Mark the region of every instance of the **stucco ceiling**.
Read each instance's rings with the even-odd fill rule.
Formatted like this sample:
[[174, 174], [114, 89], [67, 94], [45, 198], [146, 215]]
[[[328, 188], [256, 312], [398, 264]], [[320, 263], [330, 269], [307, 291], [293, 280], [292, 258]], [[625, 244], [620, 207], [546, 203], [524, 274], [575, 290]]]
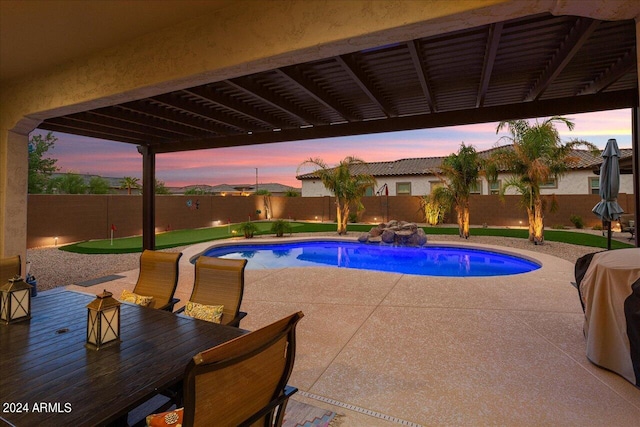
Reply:
[[136, 0], [98, 1], [55, 0], [0, 0], [0, 81], [53, 67], [161, 29], [173, 24], [185, 21], [206, 13], [212, 13], [233, 3], [234, 0], [162, 0], [153, 2]]

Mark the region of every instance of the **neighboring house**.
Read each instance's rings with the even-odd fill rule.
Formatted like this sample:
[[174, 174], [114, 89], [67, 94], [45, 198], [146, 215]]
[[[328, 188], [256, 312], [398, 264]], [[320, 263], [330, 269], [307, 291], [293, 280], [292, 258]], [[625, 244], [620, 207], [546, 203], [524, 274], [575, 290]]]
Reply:
[[[214, 185], [199, 184], [195, 185], [190, 185], [182, 187], [168, 187], [170, 194], [176, 195], [180, 195], [184, 194], [190, 190], [198, 190], [200, 194], [224, 196], [248, 196], [254, 194], [256, 190], [256, 184], [237, 184], [233, 185], [225, 184]], [[97, 175], [87, 174], [75, 174], [81, 177], [87, 186], [92, 178], [97, 177], [104, 179], [108, 182], [111, 194], [128, 194], [128, 189], [121, 188], [123, 177], [105, 177]], [[277, 183], [258, 183], [258, 190], [268, 190], [272, 196], [283, 196], [289, 191], [301, 192], [300, 188], [293, 187]], [[51, 176], [51, 178], [57, 178], [68, 174], [55, 172]], [[139, 194], [141, 190], [134, 190], [133, 194]], [[140, 179], [140, 185], [142, 184]]]
[[284, 196], [287, 192], [292, 191], [299, 193], [301, 193], [301, 188], [297, 188], [277, 183], [259, 183], [256, 189], [256, 184], [249, 187], [251, 193], [258, 191], [267, 190], [271, 195], [276, 196]]
[[215, 187], [210, 185], [202, 184], [196, 185], [190, 185], [182, 187], [168, 187], [170, 193], [176, 195], [181, 195], [194, 190], [199, 194], [212, 194]]
[[[248, 196], [254, 194], [256, 191], [256, 184], [220, 184], [215, 186], [205, 185], [192, 185], [184, 187], [174, 187], [170, 189], [172, 194], [183, 194], [191, 189], [197, 189], [202, 190], [203, 194], [223, 196]], [[301, 189], [277, 183], [259, 183], [257, 187], [258, 190], [268, 190], [272, 196], [283, 196], [289, 191], [295, 191], [300, 193]]]
[[[368, 190], [366, 195], [413, 196], [429, 195], [436, 187], [442, 185], [437, 175], [440, 166], [445, 157], [428, 157], [404, 159], [386, 162], [374, 162], [354, 166], [353, 173], [369, 173], [377, 179], [377, 187]], [[573, 150], [572, 156], [578, 160], [563, 177], [549, 182], [541, 187], [542, 194], [598, 194], [599, 186], [599, 177], [596, 173], [603, 159], [599, 156], [593, 156], [588, 150]], [[332, 195], [324, 186], [318, 176], [311, 172], [296, 177], [302, 182], [302, 197], [319, 197]], [[479, 181], [473, 194], [498, 194], [501, 187], [512, 174], [504, 172], [499, 174], [496, 182], [490, 184], [483, 176]], [[633, 175], [623, 174], [620, 181], [620, 193], [633, 194]], [[631, 156], [632, 149], [621, 149], [621, 163], [626, 162]], [[487, 157], [494, 149], [479, 152], [480, 157]], [[506, 194], [515, 194], [514, 189], [509, 189]]]

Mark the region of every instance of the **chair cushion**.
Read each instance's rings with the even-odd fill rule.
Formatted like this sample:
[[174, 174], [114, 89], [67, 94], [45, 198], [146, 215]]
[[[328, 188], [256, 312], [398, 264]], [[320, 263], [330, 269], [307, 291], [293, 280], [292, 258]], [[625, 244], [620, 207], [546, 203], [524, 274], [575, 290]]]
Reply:
[[185, 315], [192, 317], [197, 319], [204, 320], [215, 323], [220, 323], [223, 313], [224, 305], [206, 305], [193, 302], [189, 301], [186, 305], [184, 312]]
[[121, 296], [121, 301], [126, 302], [133, 303], [141, 306], [146, 307], [150, 305], [153, 299], [153, 296], [144, 296], [131, 292], [127, 290], [123, 290]]
[[179, 408], [172, 411], [155, 414], [150, 415], [146, 417], [146, 425], [149, 427], [159, 427], [166, 426], [181, 427], [183, 422], [183, 408]]

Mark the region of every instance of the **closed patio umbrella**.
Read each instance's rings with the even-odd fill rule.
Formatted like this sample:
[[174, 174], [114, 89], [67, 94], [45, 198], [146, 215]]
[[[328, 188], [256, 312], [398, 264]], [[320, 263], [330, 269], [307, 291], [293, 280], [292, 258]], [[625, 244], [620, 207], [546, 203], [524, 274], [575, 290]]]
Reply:
[[611, 221], [619, 219], [624, 210], [620, 206], [617, 201], [619, 191], [620, 179], [619, 159], [620, 153], [616, 139], [609, 139], [602, 154], [603, 160], [600, 171], [599, 188], [599, 194], [602, 199], [591, 211], [601, 218], [607, 225], [608, 230], [607, 249], [611, 249]]

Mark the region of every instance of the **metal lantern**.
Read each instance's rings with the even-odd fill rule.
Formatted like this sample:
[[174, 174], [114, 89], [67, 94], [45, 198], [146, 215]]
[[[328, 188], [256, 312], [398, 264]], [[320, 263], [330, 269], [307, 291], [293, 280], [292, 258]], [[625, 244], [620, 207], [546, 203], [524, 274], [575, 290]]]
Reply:
[[120, 302], [113, 298], [110, 292], [104, 290], [102, 294], [97, 295], [97, 298], [87, 305], [88, 312], [87, 323], [87, 330], [86, 347], [97, 350], [109, 344], [115, 343], [120, 341]]
[[32, 286], [24, 282], [20, 276], [16, 276], [0, 287], [0, 320], [8, 324], [30, 319], [31, 317], [31, 290]]

